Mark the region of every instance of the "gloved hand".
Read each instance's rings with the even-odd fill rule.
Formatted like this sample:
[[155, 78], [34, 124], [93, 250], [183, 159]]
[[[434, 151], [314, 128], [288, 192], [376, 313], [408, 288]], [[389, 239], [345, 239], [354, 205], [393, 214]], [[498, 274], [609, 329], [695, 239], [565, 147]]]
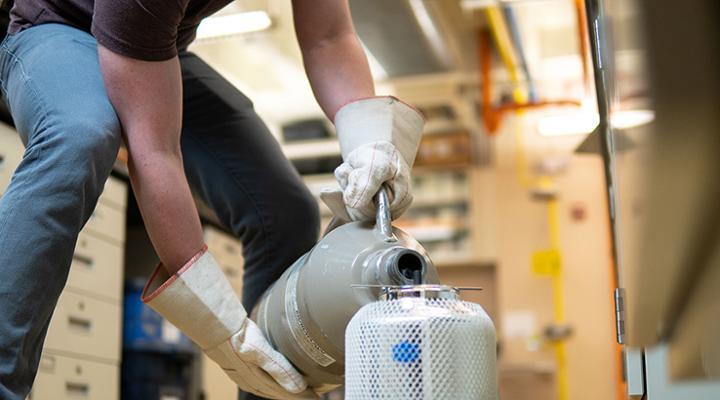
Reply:
[[308, 389], [303, 377], [284, 356], [272, 348], [257, 325], [251, 320], [213, 257], [204, 248], [174, 275], [169, 278], [162, 265], [158, 266], [144, 289], [142, 300], [179, 329], [203, 349], [206, 354], [221, 367], [240, 389], [264, 397], [274, 399], [318, 399], [317, 394]]
[[308, 399], [317, 400], [319, 395], [308, 389], [304, 378], [290, 363], [283, 355], [273, 349], [257, 325], [251, 320], [246, 318], [243, 327], [229, 339], [229, 341], [215, 348], [205, 351], [209, 358], [216, 362], [237, 385], [241, 390], [271, 399]]
[[411, 170], [419, 144], [424, 123], [422, 115], [415, 109], [393, 97], [386, 96], [357, 100], [342, 107], [335, 116], [335, 124], [344, 162], [334, 172], [342, 191], [345, 204], [348, 214], [352, 220], [371, 220], [375, 218], [375, 205], [373, 199], [383, 184], [389, 189], [390, 207], [393, 218], [399, 217], [412, 203], [411, 182]]

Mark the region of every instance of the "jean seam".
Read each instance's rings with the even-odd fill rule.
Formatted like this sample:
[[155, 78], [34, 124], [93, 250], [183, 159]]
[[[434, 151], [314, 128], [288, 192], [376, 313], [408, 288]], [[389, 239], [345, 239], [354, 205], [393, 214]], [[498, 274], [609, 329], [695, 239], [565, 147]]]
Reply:
[[[10, 55], [12, 63], [17, 63], [20, 70], [20, 74], [25, 87], [31, 91], [32, 96], [31, 100], [37, 102], [40, 109], [40, 113], [46, 117], [49, 117], [48, 108], [44, 100], [40, 95], [31, 77], [27, 73], [21, 58], [8, 48], [4, 42], [4, 50]], [[36, 147], [31, 145], [32, 140], [30, 140], [30, 131], [28, 134], [27, 147]], [[41, 125], [48, 121], [43, 122], [41, 117], [38, 122]], [[6, 102], [10, 103], [10, 98], [6, 94]], [[38, 129], [36, 133], [37, 133], [43, 129]], [[40, 158], [39, 153], [37, 158]], [[7, 89], [5, 91], [7, 94]]]
[[[6, 40], [2, 42], [2, 48], [11, 58], [10, 62], [19, 64], [21, 77], [25, 85], [31, 92], [32, 100], [38, 102], [42, 113], [46, 113], [47, 108], [45, 103], [40, 97], [38, 91], [34, 87], [30, 78], [26, 72], [21, 59], [12, 51], [8, 48]], [[37, 161], [41, 159], [41, 148], [37, 146], [32, 146], [32, 149], [28, 147], [23, 155], [21, 163], [27, 161], [30, 157], [34, 157], [34, 160]], [[7, 218], [4, 218], [0, 223], [0, 237], [3, 237], [7, 230]], [[6, 211], [7, 215], [11, 215], [17, 207], [17, 202], [12, 202]], [[9, 96], [7, 96], [7, 90], [5, 87], [4, 91], [6, 95], [5, 101], [9, 103], [10, 101]], [[17, 169], [13, 174], [13, 178], [17, 172]], [[36, 154], [32, 156], [33, 149]], [[6, 85], [7, 81], [2, 84]], [[12, 177], [10, 183], [12, 185]]]
[[[8, 41], [15, 35], [11, 34], [6, 34], [5, 39], [4, 37], [1, 43], [0, 41], [0, 51], [2, 51], [9, 54]], [[6, 79], [2, 79], [2, 74], [0, 74], [0, 90], [2, 90], [2, 94], [6, 99], [7, 97], [7, 92], [5, 83]]]
[[[2, 94], [5, 99], [6, 103], [7, 101], [7, 88], [6, 83], [7, 79], [2, 79], [2, 75], [0, 75], [0, 89], [2, 90]], [[4, 52], [7, 56], [11, 58], [11, 60], [15, 60], [14, 59], [11, 55], [6, 43], [7, 37], [2, 43], [0, 46], [0, 51]]]
[[[272, 246], [270, 245], [273, 241], [270, 226], [266, 220], [252, 193], [247, 188], [231, 167], [228, 167], [225, 163], [221, 161], [223, 157], [216, 152], [202, 140], [195, 136], [189, 135], [188, 139], [193, 140], [208, 153], [212, 156], [211, 159], [218, 165], [224, 168], [238, 186], [248, 197], [256, 213], [260, 219], [262, 232], [268, 241], [263, 252], [265, 256], [264, 259], [265, 264], [269, 264], [271, 258], [271, 250]], [[230, 222], [230, 229], [232, 230], [232, 225]]]
[[25, 85], [32, 91], [33, 99], [39, 102], [43, 110], [47, 109], [46, 105], [40, 96], [32, 81], [32, 80], [26, 71], [23, 63], [20, 57], [17, 56], [13, 51], [6, 47], [5, 46], [5, 51], [10, 55], [13, 63], [17, 63], [20, 69], [21, 76]]

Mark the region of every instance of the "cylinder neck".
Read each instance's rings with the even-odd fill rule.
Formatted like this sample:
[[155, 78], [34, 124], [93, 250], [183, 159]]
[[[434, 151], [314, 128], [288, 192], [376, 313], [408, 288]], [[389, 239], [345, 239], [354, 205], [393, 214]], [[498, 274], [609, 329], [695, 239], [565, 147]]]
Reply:
[[427, 264], [425, 258], [415, 250], [399, 247], [394, 247], [384, 254], [380, 261], [380, 267], [390, 279], [387, 283], [398, 285], [402, 285], [421, 284], [425, 282], [424, 278], [427, 270]]

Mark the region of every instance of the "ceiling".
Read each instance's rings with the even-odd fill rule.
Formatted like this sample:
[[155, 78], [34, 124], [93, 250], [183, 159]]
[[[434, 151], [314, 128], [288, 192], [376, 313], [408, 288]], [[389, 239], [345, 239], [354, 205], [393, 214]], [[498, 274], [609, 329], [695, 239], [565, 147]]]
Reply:
[[[459, 123], [484, 138], [478, 113], [479, 87], [476, 45], [477, 31], [488, 26], [483, 8], [466, 7], [469, 3], [485, 5], [489, 1], [461, 0], [349, 0], [356, 29], [369, 54], [378, 93], [394, 94], [420, 106], [450, 106]], [[233, 8], [242, 5], [244, 10], [263, 9], [271, 16], [274, 25], [266, 31], [219, 39], [200, 41], [191, 48], [248, 95], [273, 132], [278, 133], [280, 124], [303, 118], [322, 116], [303, 71], [301, 55], [294, 35], [291, 2], [287, 0], [245, 0], [233, 3]], [[594, 99], [583, 83], [577, 31], [577, 22], [573, 0], [526, 0], [512, 2], [530, 73], [542, 99], [576, 99], [594, 105]], [[532, 111], [518, 122], [508, 118], [496, 141], [482, 141], [488, 146], [492, 145], [498, 162], [511, 164], [516, 144], [513, 131], [520, 129], [530, 151], [539, 154], [570, 154], [582, 137], [577, 136], [548, 139], [539, 135], [535, 125], [540, 114]], [[507, 72], [497, 55], [493, 63], [493, 91], [495, 102], [510, 96], [512, 88]], [[637, 83], [638, 57], [629, 52], [619, 64], [628, 66], [619, 76], [630, 85]], [[564, 112], [550, 109], [542, 113]]]

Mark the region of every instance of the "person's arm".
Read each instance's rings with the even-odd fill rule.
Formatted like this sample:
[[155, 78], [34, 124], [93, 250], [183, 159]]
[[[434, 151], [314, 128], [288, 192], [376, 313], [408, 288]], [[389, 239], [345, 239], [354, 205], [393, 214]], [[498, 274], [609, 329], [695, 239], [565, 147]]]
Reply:
[[[299, 372], [279, 353], [273, 349], [258, 327], [250, 319], [212, 257], [207, 256], [199, 217], [185, 176], [180, 146], [183, 98], [181, 68], [177, 53], [177, 29], [184, 16], [188, 0], [163, 1], [159, 0], [96, 0], [91, 30], [98, 43], [98, 55], [102, 74], [109, 97], [121, 123], [129, 154], [129, 172], [133, 190], [151, 240], [161, 261], [151, 281], [159, 287], [143, 301], [179, 327], [207, 352], [241, 389], [269, 398], [286, 399], [317, 398], [313, 391], [306, 391], [307, 383]], [[188, 320], [188, 309], [195, 311]]]
[[353, 27], [348, 2], [344, 0], [293, 0], [293, 13], [297, 38], [302, 52], [305, 69], [317, 101], [329, 119], [334, 120], [335, 115], [342, 106], [358, 99], [375, 96], [374, 86], [368, 62], [365, 54]]
[[387, 96], [375, 96], [373, 81], [366, 56], [353, 27], [347, 0], [293, 0], [295, 28], [302, 53], [306, 72], [316, 98], [324, 112], [335, 124], [344, 162], [334, 172], [343, 192], [340, 201], [338, 193], [322, 198], [327, 202], [334, 202], [330, 209], [337, 210], [346, 207], [348, 217], [355, 220], [372, 220], [375, 215], [374, 197], [383, 185], [388, 188], [391, 200], [390, 208], [395, 218], [403, 213], [412, 203], [410, 170], [413, 164], [422, 132], [423, 119], [419, 112], [396, 98]]
[[121, 123], [129, 153], [129, 167], [131, 182], [151, 240], [161, 260], [171, 273], [178, 269], [204, 245], [200, 221], [184, 173], [180, 149], [180, 137], [182, 106], [182, 85], [178, 57], [163, 61], [145, 61], [123, 56], [99, 45], [99, 59], [108, 94]]

